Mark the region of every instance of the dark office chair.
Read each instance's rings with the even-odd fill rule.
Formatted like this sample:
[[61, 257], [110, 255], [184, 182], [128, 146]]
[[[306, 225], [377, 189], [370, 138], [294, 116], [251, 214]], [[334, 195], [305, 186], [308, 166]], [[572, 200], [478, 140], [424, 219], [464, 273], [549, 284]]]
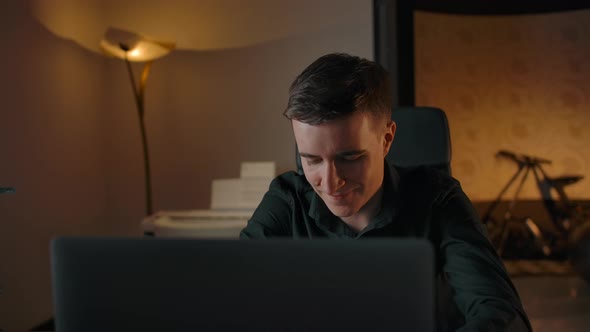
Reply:
[[[392, 118], [397, 124], [394, 140], [386, 158], [392, 165], [408, 168], [424, 166], [432, 167], [451, 175], [451, 152], [450, 131], [446, 115], [441, 109], [432, 107], [404, 107], [395, 109], [392, 113]], [[439, 325], [439, 330], [455, 330], [459, 326], [453, 326], [451, 322], [461, 322], [463, 317], [452, 299], [453, 293], [449, 285], [446, 274], [441, 274], [436, 278], [437, 298], [437, 321]]]
[[[428, 166], [436, 168], [450, 175], [451, 173], [451, 151], [450, 132], [448, 122], [445, 113], [440, 109], [432, 107], [403, 107], [395, 109], [392, 113], [392, 118], [396, 123], [397, 127], [395, 137], [390, 150], [386, 158], [390, 163], [396, 166], [408, 168], [422, 166]], [[296, 157], [297, 173], [303, 174], [301, 159], [296, 149]]]

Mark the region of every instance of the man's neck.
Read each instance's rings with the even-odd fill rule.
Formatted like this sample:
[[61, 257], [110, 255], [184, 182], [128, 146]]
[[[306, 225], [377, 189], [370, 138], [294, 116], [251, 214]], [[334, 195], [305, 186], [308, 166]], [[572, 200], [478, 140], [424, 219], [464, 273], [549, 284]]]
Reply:
[[356, 232], [360, 232], [369, 225], [370, 221], [380, 212], [382, 204], [383, 190], [383, 186], [381, 186], [377, 192], [373, 196], [357, 213], [351, 216], [347, 217], [341, 217], [340, 219]]

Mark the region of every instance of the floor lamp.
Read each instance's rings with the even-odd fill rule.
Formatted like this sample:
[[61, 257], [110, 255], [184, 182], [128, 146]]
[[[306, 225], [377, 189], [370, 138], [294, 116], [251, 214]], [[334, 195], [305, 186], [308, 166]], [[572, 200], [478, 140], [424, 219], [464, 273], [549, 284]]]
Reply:
[[[145, 183], [146, 189], [145, 193], [146, 205], [146, 215], [150, 215], [153, 213], [152, 204], [152, 195], [150, 165], [148, 145], [144, 119], [145, 112], [144, 99], [144, 92], [152, 61], [167, 54], [175, 48], [175, 43], [159, 41], [131, 32], [114, 28], [109, 28], [105, 33], [104, 37], [100, 42], [101, 49], [108, 55], [123, 59], [126, 63], [133, 91], [138, 113], [143, 151]], [[140, 78], [139, 84], [137, 84], [132, 70], [131, 62], [145, 62]]]

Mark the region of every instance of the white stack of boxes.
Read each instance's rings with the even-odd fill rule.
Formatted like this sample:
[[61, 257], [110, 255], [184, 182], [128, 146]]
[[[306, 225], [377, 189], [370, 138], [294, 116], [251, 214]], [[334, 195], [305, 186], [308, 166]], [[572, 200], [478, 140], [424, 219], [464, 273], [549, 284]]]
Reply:
[[262, 199], [275, 175], [276, 167], [274, 162], [241, 162], [240, 178], [222, 179], [213, 180], [211, 190], [211, 210], [161, 211], [144, 219], [142, 225], [143, 233], [152, 234], [157, 237], [181, 237], [204, 238], [238, 238], [240, 230], [245, 227], [254, 210]]
[[275, 175], [275, 162], [242, 162], [241, 167], [240, 178], [226, 179], [214, 179], [212, 185], [211, 210], [254, 210], [261, 201], [264, 194], [268, 189], [269, 184]]

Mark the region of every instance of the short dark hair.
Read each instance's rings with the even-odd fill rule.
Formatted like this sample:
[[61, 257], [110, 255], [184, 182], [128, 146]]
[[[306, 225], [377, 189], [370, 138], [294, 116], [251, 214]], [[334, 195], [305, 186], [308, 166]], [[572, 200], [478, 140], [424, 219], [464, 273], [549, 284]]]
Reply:
[[289, 91], [289, 99], [287, 107], [283, 114], [289, 119], [298, 121], [312, 125], [320, 124], [333, 119], [344, 117], [358, 111], [381, 117], [390, 117], [392, 108], [391, 84], [388, 72], [377, 63], [359, 57], [341, 53], [332, 53], [320, 57], [305, 69], [293, 82]]

